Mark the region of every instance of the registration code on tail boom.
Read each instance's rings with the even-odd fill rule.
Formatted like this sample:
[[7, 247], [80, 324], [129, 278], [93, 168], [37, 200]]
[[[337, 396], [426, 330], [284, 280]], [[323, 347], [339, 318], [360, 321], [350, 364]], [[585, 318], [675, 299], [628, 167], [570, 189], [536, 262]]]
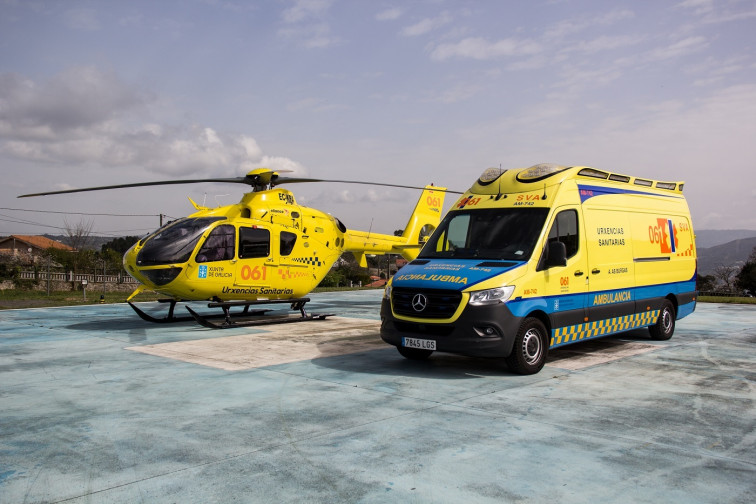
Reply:
[[402, 344], [404, 347], [436, 351], [436, 341], [434, 340], [419, 339], [415, 338], [404, 337], [402, 340]]

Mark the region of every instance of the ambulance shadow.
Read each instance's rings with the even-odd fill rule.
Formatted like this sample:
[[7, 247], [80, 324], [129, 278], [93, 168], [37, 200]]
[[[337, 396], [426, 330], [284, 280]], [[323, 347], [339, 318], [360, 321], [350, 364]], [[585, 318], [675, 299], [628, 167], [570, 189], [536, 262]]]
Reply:
[[503, 359], [476, 358], [444, 353], [435, 353], [426, 360], [413, 360], [407, 359], [400, 355], [395, 348], [388, 345], [384, 348], [334, 356], [316, 358], [311, 361], [314, 365], [347, 373], [398, 376], [410, 378], [424, 378], [454, 380], [465, 379], [478, 379], [496, 377], [516, 377], [520, 376], [510, 371]]
[[546, 364], [554, 366], [535, 375], [525, 376], [511, 372], [503, 359], [463, 356], [438, 352], [433, 354], [425, 361], [415, 361], [407, 359], [400, 355], [395, 348], [387, 345], [385, 349], [378, 346], [373, 350], [316, 358], [311, 361], [316, 366], [352, 373], [399, 376], [411, 378], [452, 379], [476, 379], [496, 377], [509, 377], [533, 381], [544, 377], [546, 372], [551, 376], [558, 372], [559, 362], [565, 362], [572, 358], [593, 354], [612, 353], [623, 347], [637, 342], [652, 343], [664, 343], [652, 340], [647, 329], [641, 328], [601, 338], [580, 342], [550, 350]]

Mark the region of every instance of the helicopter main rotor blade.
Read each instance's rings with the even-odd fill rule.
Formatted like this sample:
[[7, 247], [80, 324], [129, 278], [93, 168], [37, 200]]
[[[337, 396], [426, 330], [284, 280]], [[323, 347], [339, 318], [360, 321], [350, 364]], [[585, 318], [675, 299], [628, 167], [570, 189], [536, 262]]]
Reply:
[[[276, 185], [291, 183], [319, 182], [332, 183], [360, 184], [364, 185], [379, 186], [414, 189], [424, 190], [425, 187], [405, 185], [385, 183], [369, 182], [363, 181], [326, 179], [280, 177], [273, 183]], [[438, 191], [456, 194], [465, 194], [462, 192], [439, 188]]]
[[137, 187], [180, 184], [205, 183], [213, 182], [228, 183], [240, 183], [249, 185], [249, 180], [244, 177], [237, 177], [233, 178], [219, 178], [197, 179], [173, 180], [123, 184], [104, 186], [84, 188], [55, 191], [37, 193], [20, 195], [18, 198], [52, 195], [104, 190]]
[[[286, 183], [296, 183], [315, 182], [356, 184], [424, 190], [425, 187], [396, 184], [360, 181], [323, 179], [291, 177], [280, 177], [274, 172], [269, 173], [276, 175], [272, 179], [249, 174], [244, 177], [195, 179], [171, 180], [158, 181], [134, 183], [82, 188], [26, 194], [17, 197], [20, 198], [84, 192], [137, 187], [144, 187], [164, 185], [190, 184], [199, 183], [238, 183], [252, 186], [256, 190], [266, 189], [268, 183], [271, 187]], [[463, 194], [462, 192], [439, 188], [438, 191], [456, 194]]]

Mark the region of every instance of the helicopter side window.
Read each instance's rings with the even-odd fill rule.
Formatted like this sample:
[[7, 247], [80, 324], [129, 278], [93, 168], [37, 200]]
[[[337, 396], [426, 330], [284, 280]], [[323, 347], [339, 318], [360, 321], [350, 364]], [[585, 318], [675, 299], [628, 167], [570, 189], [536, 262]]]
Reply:
[[287, 256], [291, 254], [297, 239], [297, 235], [293, 233], [285, 231], [280, 232], [280, 256]]
[[260, 228], [240, 227], [239, 232], [239, 258], [243, 259], [248, 258], [267, 257], [270, 252], [270, 232], [266, 229]]
[[227, 260], [233, 259], [235, 254], [235, 228], [231, 225], [220, 225], [211, 231], [197, 255], [195, 260], [199, 263]]

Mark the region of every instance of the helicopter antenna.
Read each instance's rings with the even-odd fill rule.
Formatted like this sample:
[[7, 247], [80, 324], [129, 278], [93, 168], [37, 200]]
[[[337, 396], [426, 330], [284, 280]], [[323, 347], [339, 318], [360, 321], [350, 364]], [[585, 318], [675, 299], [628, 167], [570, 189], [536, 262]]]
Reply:
[[221, 197], [229, 196], [231, 194], [222, 194], [218, 195], [216, 194], [214, 198], [215, 198], [216, 204], [218, 208], [219, 206], [220, 208], [221, 204], [218, 198]]
[[502, 192], [501, 189], [501, 179], [502, 169], [502, 165], [500, 162], [499, 171], [498, 190], [498, 196], [500, 197]]
[[207, 194], [208, 193], [204, 192], [203, 199], [203, 205], [201, 206], [205, 207], [206, 205], [206, 198]]
[[369, 239], [372, 228], [374, 218], [371, 218], [371, 221], [367, 235], [367, 239]]

